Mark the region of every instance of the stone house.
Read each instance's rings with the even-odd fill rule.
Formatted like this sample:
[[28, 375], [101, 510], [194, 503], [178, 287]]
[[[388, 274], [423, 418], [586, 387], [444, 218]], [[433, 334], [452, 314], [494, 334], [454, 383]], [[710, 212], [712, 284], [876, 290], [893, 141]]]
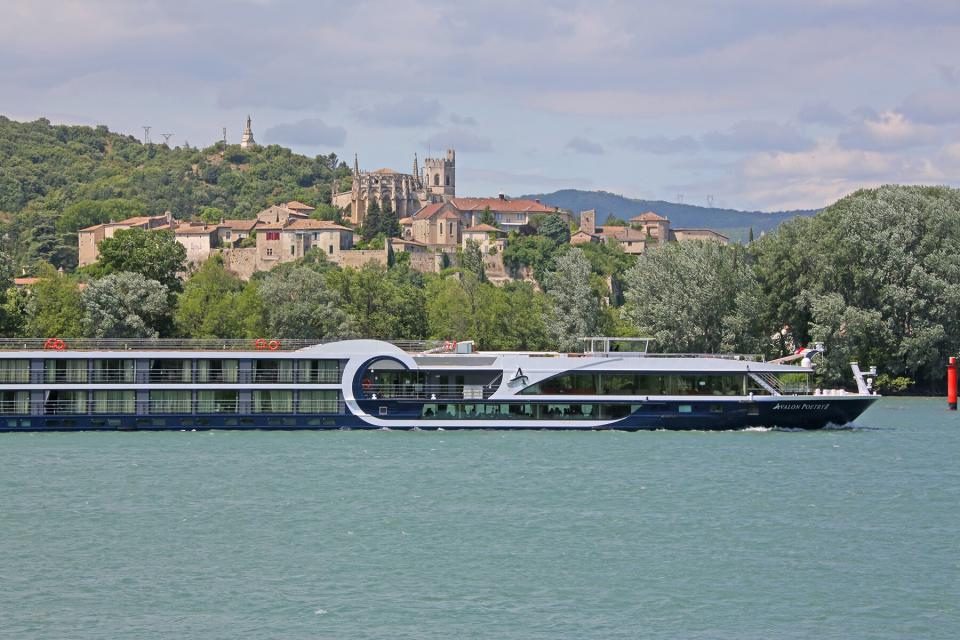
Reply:
[[182, 224], [174, 229], [175, 238], [186, 250], [186, 259], [189, 265], [198, 265], [209, 257], [213, 249], [217, 247], [219, 243], [218, 227], [214, 225], [204, 225]]
[[505, 247], [507, 232], [487, 224], [478, 224], [478, 225], [467, 227], [462, 232], [462, 247], [465, 248], [468, 241], [473, 241], [479, 246], [482, 254], [486, 255], [491, 253], [491, 249], [496, 249], [496, 252], [502, 252]]
[[217, 225], [218, 243], [220, 246], [229, 248], [236, 247], [244, 239], [248, 237], [252, 234], [257, 223], [257, 219], [238, 219], [234, 220], [223, 220]]
[[543, 214], [566, 215], [557, 208], [544, 205], [537, 200], [511, 200], [501, 194], [499, 198], [453, 198], [445, 202], [431, 204], [424, 207], [409, 219], [401, 219], [401, 226], [404, 230], [404, 238], [409, 239], [442, 249], [460, 247], [463, 241], [462, 230], [480, 225], [484, 212], [489, 208], [498, 227], [505, 232], [530, 224], [532, 215]]
[[302, 258], [311, 248], [318, 247], [332, 262], [338, 262], [339, 252], [349, 250], [353, 244], [353, 230], [332, 222], [309, 219], [289, 219], [284, 222], [257, 225], [257, 251], [256, 270], [268, 270], [277, 264]]
[[141, 216], [129, 218], [119, 222], [111, 222], [95, 225], [78, 230], [78, 264], [82, 267], [96, 262], [99, 254], [99, 245], [105, 238], [112, 238], [117, 230], [136, 228], [152, 230], [171, 229], [176, 223], [171, 213], [167, 211], [164, 215], [154, 216]]

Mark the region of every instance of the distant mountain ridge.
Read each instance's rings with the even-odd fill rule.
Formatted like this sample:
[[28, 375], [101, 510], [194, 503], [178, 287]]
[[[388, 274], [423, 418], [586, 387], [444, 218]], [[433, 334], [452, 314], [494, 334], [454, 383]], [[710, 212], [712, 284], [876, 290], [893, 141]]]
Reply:
[[538, 198], [544, 203], [571, 211], [576, 215], [585, 210], [594, 209], [597, 213], [597, 223], [602, 225], [610, 214], [624, 220], [648, 211], [653, 211], [670, 219], [672, 228], [709, 228], [724, 234], [734, 240], [746, 240], [751, 227], [756, 235], [777, 229], [782, 222], [798, 216], [809, 216], [815, 214], [817, 210], [800, 210], [773, 212], [745, 211], [723, 208], [715, 208], [653, 200], [634, 199], [604, 191], [588, 191], [573, 189], [564, 189], [551, 193], [526, 195], [522, 198]]

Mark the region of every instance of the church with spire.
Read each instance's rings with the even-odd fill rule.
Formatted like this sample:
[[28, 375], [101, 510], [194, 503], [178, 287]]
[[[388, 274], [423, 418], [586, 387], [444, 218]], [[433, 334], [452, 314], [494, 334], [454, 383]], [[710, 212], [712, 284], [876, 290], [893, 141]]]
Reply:
[[333, 190], [332, 205], [347, 211], [346, 216], [353, 224], [362, 224], [370, 203], [377, 202], [381, 210], [389, 207], [399, 219], [410, 217], [427, 204], [447, 201], [455, 197], [455, 150], [447, 150], [446, 157], [424, 159], [423, 169], [419, 167], [418, 159], [415, 153], [411, 173], [402, 173], [386, 167], [372, 171], [360, 171], [358, 158], [355, 154], [351, 189], [345, 191]]

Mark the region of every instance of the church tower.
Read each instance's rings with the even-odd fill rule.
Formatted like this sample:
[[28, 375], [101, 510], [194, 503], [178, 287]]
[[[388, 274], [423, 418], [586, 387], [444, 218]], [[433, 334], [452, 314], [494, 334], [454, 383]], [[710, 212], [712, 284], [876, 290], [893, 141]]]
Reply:
[[253, 137], [251, 122], [251, 117], [248, 115], [240, 144], [241, 149], [246, 149], [256, 144], [256, 143]]
[[445, 158], [424, 158], [424, 183], [427, 193], [433, 201], [445, 201], [455, 197], [455, 150], [449, 149]]

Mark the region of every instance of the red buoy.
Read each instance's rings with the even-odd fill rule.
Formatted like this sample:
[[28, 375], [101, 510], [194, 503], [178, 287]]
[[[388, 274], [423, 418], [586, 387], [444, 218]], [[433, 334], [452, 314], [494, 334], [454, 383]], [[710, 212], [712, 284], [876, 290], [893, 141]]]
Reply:
[[947, 366], [947, 392], [948, 406], [950, 410], [957, 410], [957, 374], [956, 357], [950, 357]]

